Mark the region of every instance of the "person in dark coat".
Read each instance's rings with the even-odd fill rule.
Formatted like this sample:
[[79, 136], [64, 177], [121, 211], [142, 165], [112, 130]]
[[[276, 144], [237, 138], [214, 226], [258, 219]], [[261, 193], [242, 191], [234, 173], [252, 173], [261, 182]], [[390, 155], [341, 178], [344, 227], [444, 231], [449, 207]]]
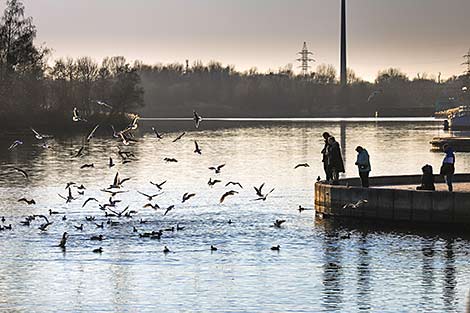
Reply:
[[339, 178], [339, 174], [345, 172], [344, 165], [341, 153], [341, 149], [339, 143], [335, 140], [336, 139], [332, 136], [328, 138], [328, 145], [329, 143], [328, 152], [328, 163], [329, 167], [331, 170], [333, 183], [335, 184], [338, 182]]
[[329, 147], [328, 138], [332, 136], [327, 132], [325, 132], [321, 135], [324, 139], [324, 147], [321, 151], [322, 155], [322, 160], [325, 173], [327, 182], [328, 180], [329, 182], [332, 178], [331, 170], [328, 163], [328, 149]]
[[422, 167], [422, 172], [421, 185], [416, 188], [418, 190], [429, 190], [433, 191], [435, 190], [433, 170], [432, 166], [428, 164], [427, 164]]

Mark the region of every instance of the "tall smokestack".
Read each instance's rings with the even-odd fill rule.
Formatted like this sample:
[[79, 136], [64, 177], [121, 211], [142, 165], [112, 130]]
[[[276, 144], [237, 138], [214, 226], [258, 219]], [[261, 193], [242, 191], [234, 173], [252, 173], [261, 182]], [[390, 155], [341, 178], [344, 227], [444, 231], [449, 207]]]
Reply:
[[346, 53], [347, 49], [346, 36], [346, 0], [341, 0], [341, 67], [340, 74], [341, 86], [346, 86], [347, 82], [347, 57]]

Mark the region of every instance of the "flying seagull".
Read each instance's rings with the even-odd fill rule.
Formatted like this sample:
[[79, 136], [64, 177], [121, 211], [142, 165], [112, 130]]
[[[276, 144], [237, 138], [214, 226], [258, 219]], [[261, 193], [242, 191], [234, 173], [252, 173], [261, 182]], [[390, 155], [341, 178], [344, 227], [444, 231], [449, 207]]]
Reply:
[[12, 150], [19, 146], [20, 145], [21, 145], [24, 143], [20, 140], [16, 140], [9, 146], [8, 150]]
[[170, 158], [166, 157], [165, 156], [164, 161], [168, 163], [172, 162], [174, 163], [179, 162], [174, 158]]
[[108, 109], [112, 109], [112, 106], [104, 102], [105, 101], [96, 100], [95, 102], [99, 105]]
[[183, 195], [182, 202], [183, 203], [196, 195], [195, 193], [186, 193]]
[[196, 140], [194, 140], [195, 146], [194, 154], [195, 153], [196, 153], [200, 155], [202, 154], [202, 152]]
[[215, 167], [209, 167], [210, 170], [214, 170], [215, 172], [215, 174], [219, 174], [221, 170], [225, 165], [226, 164], [221, 164], [223, 165], [219, 165]]
[[29, 200], [23, 197], [24, 198], [19, 199], [18, 202], [24, 202], [28, 204], [29, 205], [35, 205], [36, 203], [34, 199]]
[[223, 203], [226, 198], [226, 197], [237, 194], [239, 192], [232, 190], [229, 191], [223, 194], [219, 201], [219, 203]]
[[182, 133], [177, 137], [172, 141], [175, 142], [181, 139], [186, 133], [187, 132], [184, 132]]
[[31, 130], [34, 134], [36, 139], [39, 140], [45, 139], [52, 138], [52, 136], [43, 134], [41, 134], [31, 127], [30, 130], [31, 128]]
[[162, 186], [167, 182], [166, 180], [161, 183], [159, 185], [158, 183], [154, 183], [150, 181], [150, 185], [151, 184], [155, 186], [160, 190], [162, 190]]
[[310, 167], [308, 163], [300, 163], [302, 164], [298, 164], [293, 168], [296, 169], [300, 167]]
[[360, 200], [355, 203], [348, 203], [343, 206], [343, 209], [357, 209], [361, 207], [366, 205], [368, 202], [368, 200], [367, 200], [363, 199], [365, 200]]
[[220, 182], [222, 181], [215, 179], [216, 180], [212, 180], [211, 177], [208, 182], [208, 185], [211, 187], [215, 185], [215, 184]]
[[153, 126], [152, 129], [158, 139], [163, 139], [163, 137]]
[[231, 181], [227, 183], [226, 183], [225, 187], [226, 185], [226, 187], [230, 185], [236, 185], [240, 187], [242, 189], [243, 189], [242, 185], [238, 182], [235, 182]]
[[79, 113], [76, 107], [73, 108], [73, 113], [72, 120], [75, 122], [84, 121], [82, 122], [86, 122], [88, 121], [79, 116]]
[[29, 177], [26, 171], [23, 170], [19, 168], [15, 167], [13, 169], [18, 172], [22, 174], [24, 178], [28, 179]]
[[202, 120], [202, 118], [194, 109], [193, 112], [193, 119], [195, 123], [195, 128], [198, 129], [200, 124]]
[[140, 194], [146, 197], [147, 197], [148, 201], [152, 201], [153, 199], [154, 198], [162, 194], [163, 193], [153, 194], [155, 195], [150, 195], [143, 193], [139, 191], [136, 191]]
[[99, 126], [99, 124], [95, 125], [94, 127], [89, 134], [86, 139], [88, 143], [91, 140], [94, 134], [98, 128]]
[[172, 206], [167, 207], [165, 212], [164, 215], [164, 216], [168, 215], [166, 214], [173, 209], [174, 209], [174, 205], [170, 205]]

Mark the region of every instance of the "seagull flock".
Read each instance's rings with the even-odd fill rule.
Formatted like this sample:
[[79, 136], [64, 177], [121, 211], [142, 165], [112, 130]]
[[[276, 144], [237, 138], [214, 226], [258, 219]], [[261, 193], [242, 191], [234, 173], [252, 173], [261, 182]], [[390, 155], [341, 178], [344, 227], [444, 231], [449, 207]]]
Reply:
[[[186, 228], [178, 224], [172, 227], [149, 231], [139, 230], [140, 226], [149, 222], [141, 218], [137, 221], [138, 211], [127, 206], [124, 208], [120, 208], [121, 197], [131, 191], [125, 189], [125, 183], [129, 181], [130, 177], [122, 177], [116, 171], [113, 181], [99, 191], [103, 193], [105, 200], [85, 196], [87, 189], [84, 185], [71, 181], [65, 183], [64, 194], [56, 194], [67, 204], [74, 202], [82, 201], [81, 208], [95, 206], [98, 213], [103, 215], [105, 220], [97, 224], [98, 215], [86, 216], [84, 221], [63, 233], [56, 246], [65, 251], [69, 240], [69, 234], [73, 232], [82, 232], [85, 228], [99, 230], [107, 227], [128, 226], [130, 223], [122, 223], [122, 219], [136, 221], [128, 232], [140, 238], [155, 239], [160, 240], [167, 232], [181, 231]], [[66, 212], [59, 212], [49, 209], [47, 214], [36, 214], [27, 216], [18, 222], [19, 227], [36, 227], [41, 232], [45, 232], [62, 221], [67, 221]], [[163, 218], [177, 209], [178, 203], [167, 206], [160, 206], [155, 200], [163, 195], [167, 180], [160, 182], [149, 182], [155, 189], [155, 193], [146, 193], [136, 190], [148, 202], [142, 207], [157, 212], [161, 211]], [[111, 124], [112, 138], [127, 146], [137, 141], [132, 132], [138, 128], [138, 116], [136, 116], [128, 126], [118, 132]], [[85, 138], [84, 143], [70, 157], [74, 159], [78, 159], [85, 155], [89, 155], [88, 145], [101, 125], [95, 124]], [[220, 195], [219, 204], [226, 202], [230, 197], [236, 197], [244, 187], [238, 181], [227, 181], [224, 186], [233, 188]], [[268, 196], [275, 192], [275, 187], [264, 192], [265, 182], [258, 186], [253, 186], [255, 196], [252, 201], [268, 201]], [[118, 147], [119, 150], [117, 154], [123, 164], [135, 161], [137, 157], [130, 151], [125, 151]], [[48, 148], [47, 140], [54, 137], [39, 132], [31, 128], [34, 137], [42, 143], [41, 147]], [[72, 112], [72, 122], [77, 123], [88, 123], [87, 119], [81, 115], [75, 107]], [[13, 166], [13, 173], [20, 175], [27, 181], [31, 178], [27, 170]], [[208, 170], [216, 176], [222, 172], [226, 165], [225, 163], [209, 167]], [[181, 198], [181, 204], [191, 201], [198, 196], [193, 192], [185, 192]], [[13, 230], [12, 224], [7, 224], [6, 217], [1, 217], [0, 231]], [[27, 206], [33, 206], [38, 205], [35, 200], [27, 197], [23, 197], [17, 200]], [[203, 119], [197, 112], [193, 110], [193, 118], [195, 129], [199, 128]], [[210, 177], [207, 184], [210, 189], [217, 184], [223, 184], [220, 179]], [[89, 241], [100, 242], [107, 239], [101, 234], [90, 236]], [[194, 153], [202, 156], [203, 151], [197, 140], [192, 140], [195, 146]], [[18, 149], [24, 142], [18, 139], [9, 146], [8, 150]], [[95, 163], [85, 163], [80, 166], [80, 170], [91, 169], [95, 168]], [[271, 226], [280, 229], [286, 221], [277, 219]], [[158, 140], [164, 139], [164, 135], [152, 127], [153, 132]], [[187, 132], [183, 132], [171, 141], [175, 144], [185, 136]], [[162, 160], [167, 163], [177, 163], [178, 159], [167, 157]], [[108, 168], [112, 169], [116, 164], [113, 158], [109, 156]], [[308, 163], [302, 163], [295, 166], [294, 169], [309, 167]], [[100, 254], [104, 252], [103, 247], [96, 247], [92, 251]], [[280, 251], [280, 245], [273, 245], [270, 250]], [[111, 107], [103, 101], [96, 101], [100, 106]], [[162, 253], [168, 253], [173, 252], [165, 245]], [[299, 205], [298, 211], [313, 210]], [[218, 251], [217, 247], [210, 245], [210, 251]], [[232, 224], [233, 220], [228, 220], [227, 224]]]

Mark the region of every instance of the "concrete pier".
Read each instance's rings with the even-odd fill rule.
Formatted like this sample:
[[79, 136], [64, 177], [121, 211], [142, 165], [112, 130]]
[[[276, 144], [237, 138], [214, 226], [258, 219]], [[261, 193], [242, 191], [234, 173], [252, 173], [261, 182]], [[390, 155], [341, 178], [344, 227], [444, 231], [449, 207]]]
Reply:
[[[331, 185], [326, 182], [320, 181], [315, 184], [315, 212], [320, 217], [343, 217], [363, 219], [413, 222], [422, 223], [440, 223], [450, 225], [470, 226], [470, 174], [455, 174], [454, 179], [454, 192], [446, 192], [442, 177], [436, 175], [437, 191], [419, 191], [414, 188], [420, 184], [421, 175], [370, 177], [371, 188], [361, 188], [359, 178], [340, 179], [339, 185]], [[347, 207], [347, 204], [354, 204], [361, 200], [367, 200], [367, 203], [355, 207]]]

